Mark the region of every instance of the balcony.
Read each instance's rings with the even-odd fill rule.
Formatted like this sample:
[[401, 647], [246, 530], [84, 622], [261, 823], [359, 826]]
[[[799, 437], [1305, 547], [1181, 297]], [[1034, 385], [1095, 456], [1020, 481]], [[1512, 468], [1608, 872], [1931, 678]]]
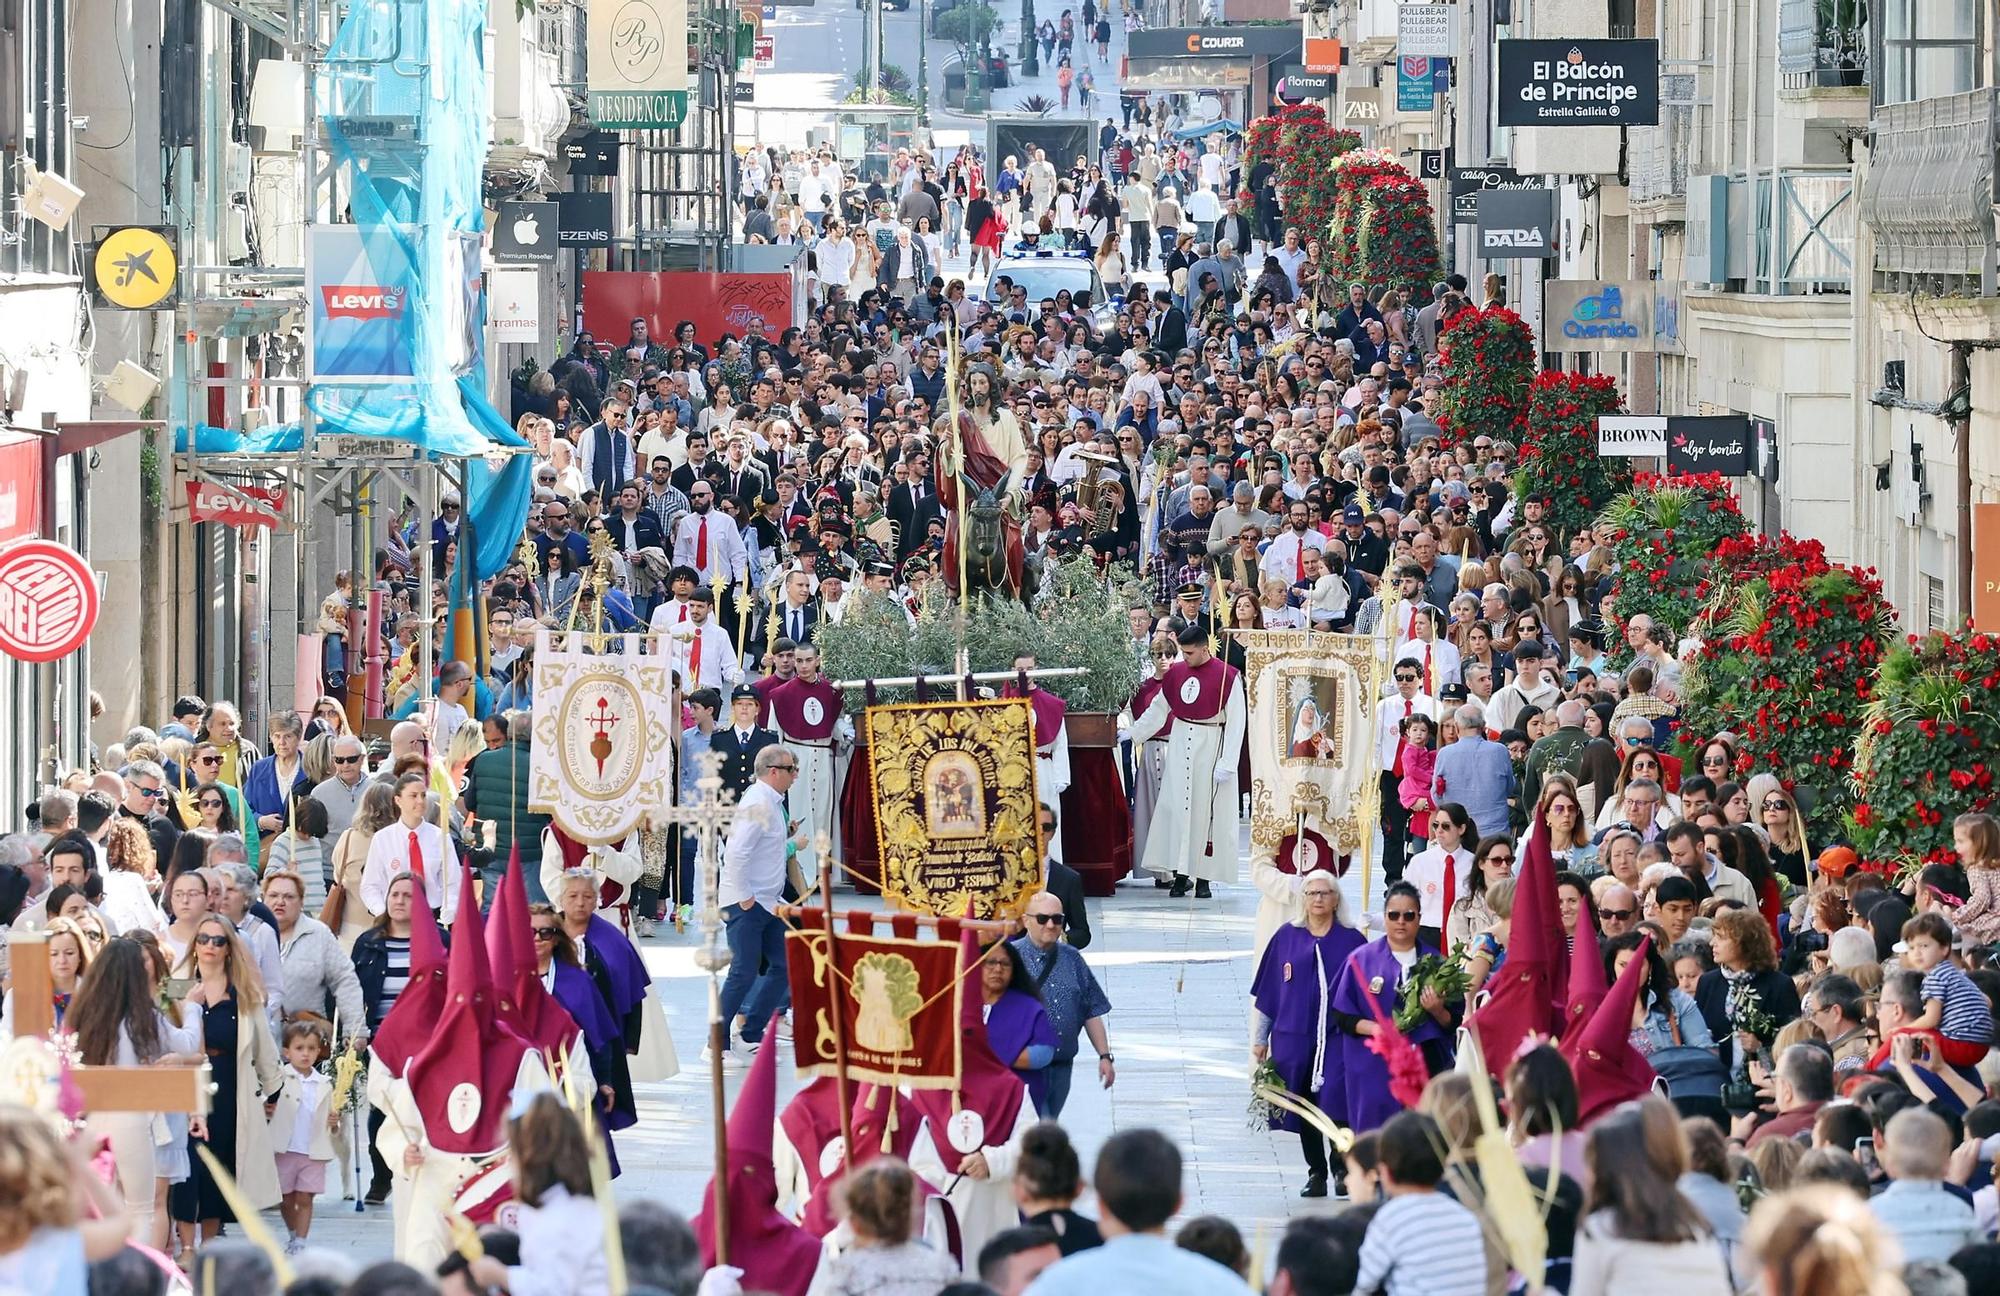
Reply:
[[1638, 207], [1662, 207], [1684, 203], [1686, 196], [1693, 114], [1692, 104], [1662, 104], [1660, 125], [1630, 128], [1629, 183], [1630, 201]]
[[1875, 140], [1859, 210], [1874, 235], [1874, 268], [1881, 286], [1891, 290], [1921, 286], [1930, 291], [1962, 291], [1987, 296], [1996, 294], [1992, 190], [1996, 143], [1995, 90], [1985, 89], [1882, 106], [1871, 121]]
[[1865, 0], [1781, 0], [1778, 32], [1779, 50], [1778, 61], [1782, 88], [1793, 93], [1827, 88], [1860, 87], [1867, 85], [1867, 10]]
[[1777, 295], [1788, 295], [1850, 291], [1856, 208], [1851, 172], [1844, 169], [1784, 169], [1777, 172], [1775, 189], [1769, 176], [1757, 177], [1756, 275], [1754, 290]]

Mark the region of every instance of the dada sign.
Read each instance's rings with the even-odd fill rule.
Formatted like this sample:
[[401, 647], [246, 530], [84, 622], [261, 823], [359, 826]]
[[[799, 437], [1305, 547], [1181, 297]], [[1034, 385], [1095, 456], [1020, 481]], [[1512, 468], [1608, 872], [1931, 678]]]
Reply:
[[1498, 124], [1505, 127], [1616, 125], [1658, 125], [1659, 116], [1659, 58], [1656, 40], [1542, 40], [1500, 40], [1499, 47]]

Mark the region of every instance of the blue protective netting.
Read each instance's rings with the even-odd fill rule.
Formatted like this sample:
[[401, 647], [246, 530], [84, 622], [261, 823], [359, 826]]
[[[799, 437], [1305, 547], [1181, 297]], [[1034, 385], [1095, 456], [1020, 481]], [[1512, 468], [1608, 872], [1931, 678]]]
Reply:
[[[477, 290], [489, 85], [483, 61], [486, 0], [362, 0], [351, 7], [323, 63], [324, 123], [349, 196], [350, 214], [371, 264], [409, 266], [404, 314], [409, 323], [409, 380], [364, 386], [316, 383], [305, 394], [318, 431], [409, 441], [433, 454], [466, 459], [466, 514], [476, 536], [475, 579], [491, 578], [505, 566], [521, 533], [532, 490], [532, 460], [517, 454], [497, 473], [479, 457], [497, 445], [519, 448], [525, 444], [485, 397], [485, 362], [477, 344], [485, 302]], [[179, 431], [180, 450], [250, 453], [296, 451], [302, 434], [297, 424], [269, 427], [248, 438], [204, 425]], [[350, 130], [358, 118], [397, 129]]]

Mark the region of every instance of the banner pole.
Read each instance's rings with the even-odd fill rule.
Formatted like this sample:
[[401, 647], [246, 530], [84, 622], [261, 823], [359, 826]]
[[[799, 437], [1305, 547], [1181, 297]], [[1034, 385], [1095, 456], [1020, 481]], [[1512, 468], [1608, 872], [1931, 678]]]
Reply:
[[[849, 1063], [845, 1035], [844, 1013], [837, 1011], [830, 1014], [835, 1054], [835, 1079], [842, 1149], [841, 1167], [843, 1176], [852, 1165], [853, 1147], [852, 1114], [848, 1075]], [[838, 940], [834, 919], [831, 886], [830, 842], [821, 833], [815, 844], [819, 859], [818, 888], [823, 909], [823, 927], [828, 943], [827, 955], [834, 984], [839, 982], [839, 964], [836, 956]]]

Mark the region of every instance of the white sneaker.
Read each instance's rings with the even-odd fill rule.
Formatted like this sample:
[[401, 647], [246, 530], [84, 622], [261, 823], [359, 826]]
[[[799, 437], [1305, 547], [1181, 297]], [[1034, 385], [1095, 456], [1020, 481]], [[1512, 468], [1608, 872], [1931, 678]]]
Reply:
[[775, 1033], [775, 1037], [780, 1040], [789, 1041], [793, 1038], [793, 1029], [790, 1014], [784, 1014], [775, 1018], [772, 1027]]

